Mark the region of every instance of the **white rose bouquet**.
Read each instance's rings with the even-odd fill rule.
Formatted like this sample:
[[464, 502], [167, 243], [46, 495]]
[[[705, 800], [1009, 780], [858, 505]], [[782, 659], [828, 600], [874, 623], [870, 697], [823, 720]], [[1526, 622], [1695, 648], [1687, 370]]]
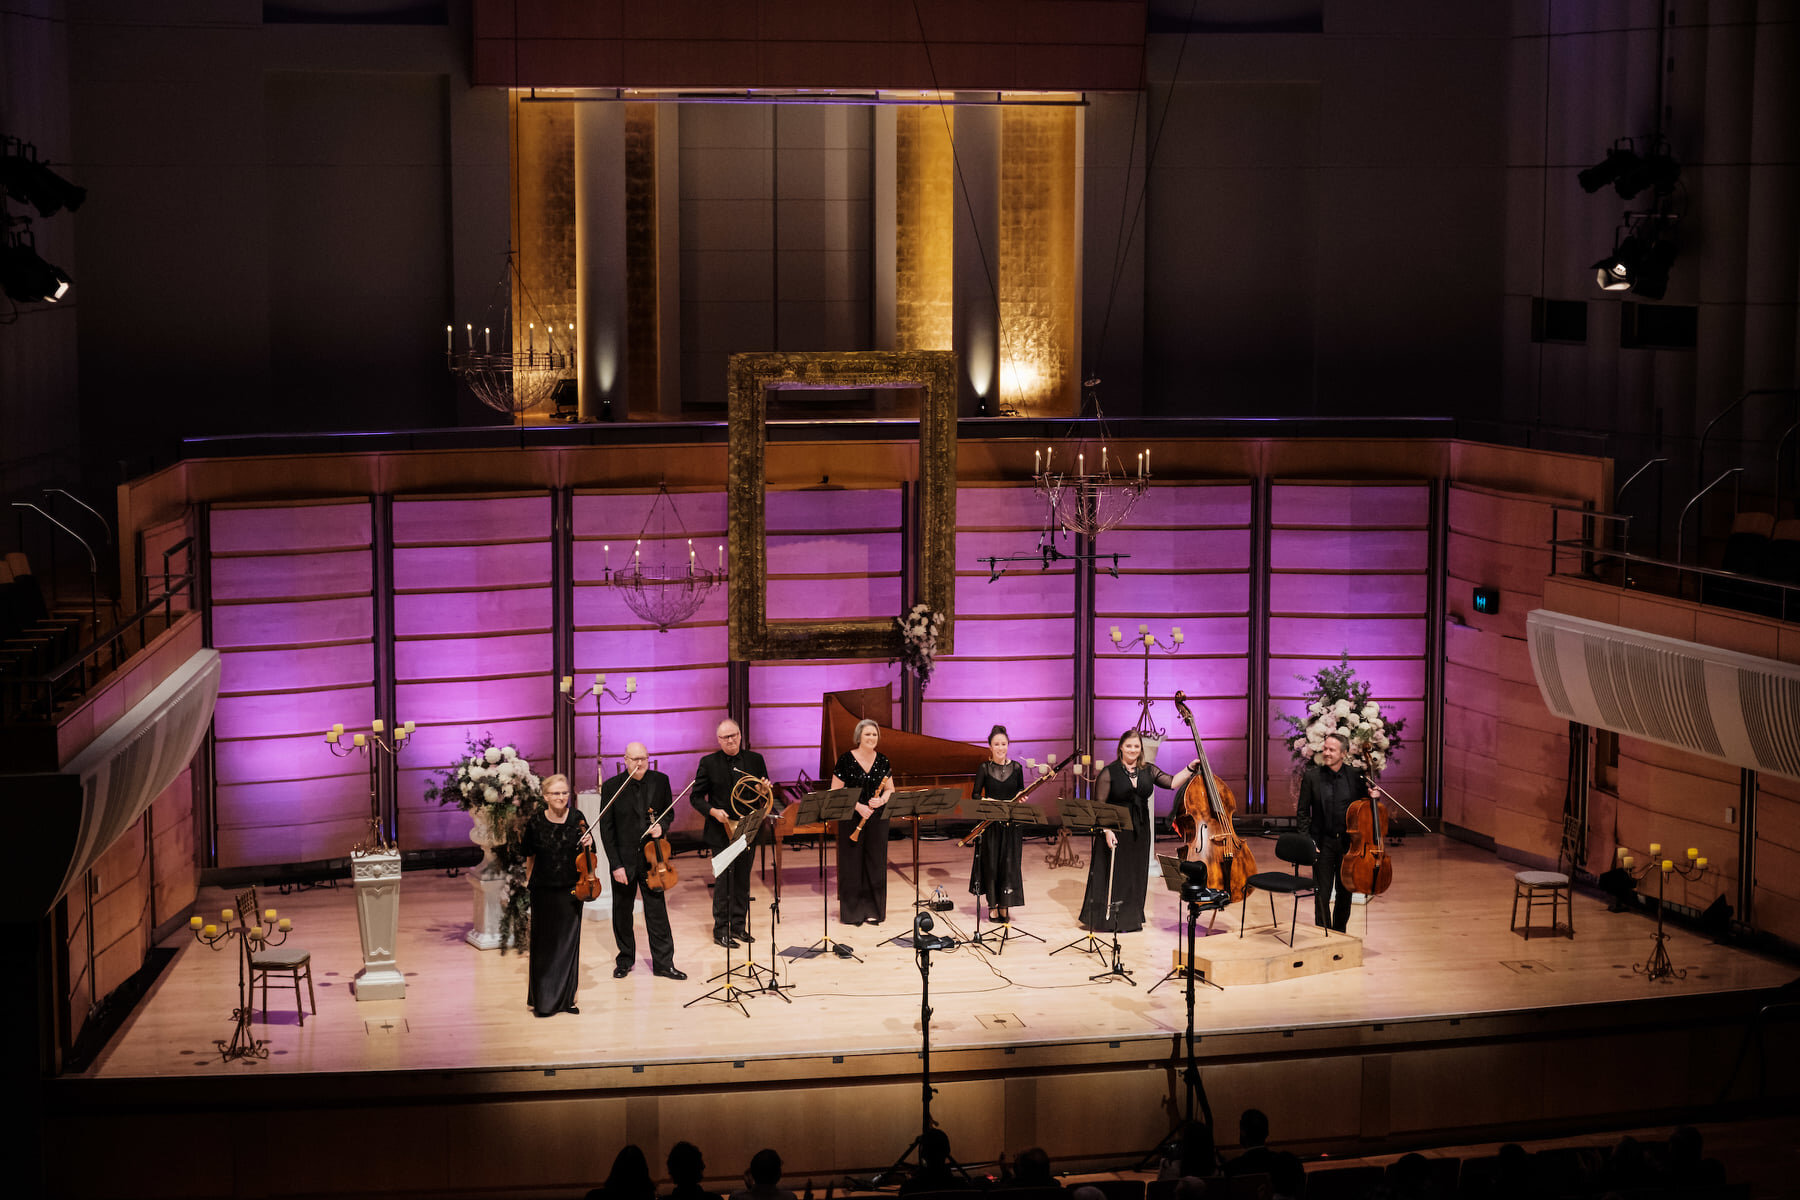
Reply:
[[1321, 668], [1313, 678], [1296, 677], [1312, 685], [1303, 699], [1307, 707], [1303, 714], [1278, 713], [1278, 719], [1287, 726], [1284, 736], [1295, 762], [1296, 774], [1310, 764], [1323, 764], [1324, 739], [1332, 734], [1340, 734], [1350, 742], [1349, 762], [1367, 772], [1373, 778], [1378, 778], [1401, 747], [1405, 720], [1385, 716], [1366, 682], [1357, 679], [1346, 649], [1337, 666]]
[[933, 611], [924, 603], [914, 605], [904, 616], [895, 618], [902, 636], [900, 662], [917, 676], [922, 690], [927, 686], [935, 664], [938, 636], [946, 622], [945, 614]]
[[476, 738], [470, 735], [464, 756], [445, 769], [426, 789], [425, 798], [475, 814], [484, 812], [504, 841], [494, 847], [494, 858], [508, 879], [508, 899], [500, 922], [501, 948], [522, 948], [528, 943], [530, 912], [521, 840], [525, 823], [544, 806], [541, 781], [529, 762], [511, 745], [495, 745], [491, 734]]

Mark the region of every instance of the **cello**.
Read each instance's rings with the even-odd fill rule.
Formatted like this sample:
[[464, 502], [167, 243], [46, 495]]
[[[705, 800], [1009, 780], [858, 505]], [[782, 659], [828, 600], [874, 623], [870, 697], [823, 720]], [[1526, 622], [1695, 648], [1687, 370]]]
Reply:
[[[1192, 736], [1200, 771], [1188, 783], [1183, 796], [1183, 809], [1173, 815], [1173, 822], [1185, 841], [1191, 845], [1201, 824], [1207, 829], [1209, 840], [1205, 857], [1208, 886], [1215, 889], [1228, 888], [1232, 902], [1240, 902], [1248, 891], [1247, 881], [1257, 868], [1249, 847], [1235, 831], [1232, 818], [1238, 802], [1228, 786], [1219, 782], [1213, 774], [1184, 692], [1178, 691], [1174, 698], [1175, 707]], [[1227, 878], [1222, 859], [1231, 859], [1232, 867]]]
[[1392, 883], [1392, 862], [1385, 848], [1385, 838], [1388, 821], [1387, 808], [1376, 798], [1383, 792], [1372, 783], [1366, 783], [1367, 793], [1348, 804], [1345, 818], [1350, 844], [1341, 862], [1339, 876], [1341, 883], [1352, 892], [1375, 896], [1384, 893]]

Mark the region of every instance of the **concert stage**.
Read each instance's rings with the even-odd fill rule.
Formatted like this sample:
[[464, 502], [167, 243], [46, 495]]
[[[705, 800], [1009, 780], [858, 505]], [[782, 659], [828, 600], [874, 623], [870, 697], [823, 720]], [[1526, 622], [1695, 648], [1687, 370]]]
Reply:
[[[910, 927], [910, 846], [893, 841], [889, 917], [881, 928], [828, 927], [865, 961], [792, 955], [820, 938], [824, 896], [811, 853], [784, 855], [780, 963], [792, 1002], [757, 994], [739, 1008], [694, 1000], [726, 958], [711, 942], [707, 863], [688, 854], [669, 906], [684, 983], [652, 977], [646, 958], [627, 980], [613, 981], [610, 925], [584, 925], [580, 1014], [537, 1020], [525, 1006], [526, 960], [467, 946], [469, 880], [417, 872], [405, 876], [399, 961], [409, 980], [406, 1000], [357, 1003], [347, 986], [361, 959], [348, 885], [262, 899], [295, 919], [294, 942], [312, 951], [319, 1013], [298, 1026], [291, 997], [272, 992], [268, 1059], [223, 1064], [212, 1043], [230, 1035], [237, 977], [232, 960], [176, 934], [177, 958], [88, 1072], [52, 1081], [52, 1152], [69, 1194], [275, 1194], [579, 1189], [599, 1181], [622, 1142], [643, 1144], [654, 1166], [680, 1137], [702, 1145], [713, 1175], [732, 1176], [764, 1144], [781, 1149], [794, 1181], [885, 1166], [919, 1129], [920, 975], [910, 948], [878, 942]], [[1687, 976], [1652, 983], [1632, 970], [1650, 954], [1655, 919], [1575, 896], [1575, 939], [1510, 932], [1513, 866], [1466, 844], [1428, 836], [1394, 848], [1394, 888], [1351, 917], [1362, 965], [1273, 983], [1196, 989], [1197, 1052], [1207, 1099], [1225, 1131], [1247, 1105], [1270, 1112], [1277, 1142], [1305, 1134], [1305, 1148], [1369, 1148], [1684, 1110], [1766, 1094], [1793, 1097], [1793, 1072], [1762, 1067], [1796, 1060], [1793, 1034], [1772, 1026], [1763, 1045], [1749, 1045], [1746, 1022], [1795, 968], [1673, 927], [1668, 952]], [[1178, 1058], [1186, 998], [1180, 977], [1151, 990], [1169, 968], [1183, 913], [1153, 879], [1151, 927], [1119, 939], [1136, 983], [1090, 981], [1106, 964], [1071, 949], [1086, 870], [1045, 866], [1049, 842], [1029, 841], [1018, 926], [1046, 940], [1012, 942], [998, 957], [966, 948], [931, 955], [933, 1113], [969, 1163], [1042, 1144], [1062, 1163], [1129, 1166], [1165, 1133], [1182, 1097]], [[967, 851], [924, 841], [924, 887], [943, 886], [956, 901], [955, 927], [973, 933]], [[759, 963], [769, 962], [767, 880], [758, 874], [752, 911]], [[1252, 899], [1249, 939], [1270, 940], [1267, 897]], [[137, 1155], [114, 1147], [160, 1151], [167, 1174], [146, 1181]], [[271, 1137], [284, 1164], [278, 1186], [259, 1170]], [[1231, 908], [1210, 937], [1237, 939], [1240, 909]], [[209, 888], [201, 912], [231, 903], [227, 892]], [[1266, 868], [1275, 863], [1272, 840], [1251, 839]]]

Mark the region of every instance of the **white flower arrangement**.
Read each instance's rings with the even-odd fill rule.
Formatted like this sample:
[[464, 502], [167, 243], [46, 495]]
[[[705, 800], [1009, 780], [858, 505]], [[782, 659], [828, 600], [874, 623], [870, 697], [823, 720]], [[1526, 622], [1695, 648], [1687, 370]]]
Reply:
[[529, 899], [521, 841], [525, 821], [543, 808], [542, 781], [513, 745], [495, 746], [490, 735], [469, 739], [465, 755], [449, 767], [427, 788], [424, 798], [460, 808], [478, 818], [485, 813], [494, 831], [504, 839], [494, 847], [494, 858], [508, 878], [508, 893], [500, 924], [502, 951], [507, 947], [523, 948], [529, 939]]
[[917, 676], [922, 690], [927, 686], [935, 664], [938, 636], [946, 622], [945, 614], [933, 611], [924, 603], [914, 605], [905, 615], [895, 619], [902, 636], [900, 662]]
[[1385, 717], [1368, 684], [1357, 679], [1346, 650], [1337, 666], [1321, 668], [1310, 681], [1306, 675], [1297, 678], [1312, 685], [1304, 698], [1306, 707], [1304, 715], [1277, 714], [1287, 728], [1285, 736], [1297, 772], [1312, 764], [1323, 765], [1324, 739], [1336, 733], [1350, 741], [1349, 762], [1378, 778], [1402, 745], [1405, 720]]

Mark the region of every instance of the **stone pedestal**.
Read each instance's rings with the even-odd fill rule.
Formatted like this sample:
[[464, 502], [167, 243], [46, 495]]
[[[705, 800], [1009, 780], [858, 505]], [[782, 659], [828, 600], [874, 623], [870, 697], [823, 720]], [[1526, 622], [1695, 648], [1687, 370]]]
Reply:
[[377, 852], [352, 854], [353, 879], [364, 964], [350, 985], [357, 1000], [404, 999], [407, 984], [396, 963], [396, 952], [401, 874], [401, 857], [396, 848]]
[[471, 810], [472, 826], [469, 839], [483, 850], [483, 860], [470, 876], [473, 893], [473, 909], [472, 926], [464, 938], [467, 943], [481, 950], [497, 949], [502, 946], [501, 922], [509, 891], [509, 881], [497, 860], [493, 849], [502, 842], [487, 810]]
[[610, 921], [612, 901], [611, 884], [611, 866], [598, 832], [598, 817], [602, 807], [602, 799], [598, 792], [584, 791], [577, 796], [577, 807], [595, 833], [595, 849], [597, 860], [596, 873], [603, 883], [598, 897], [584, 905], [583, 919]]

